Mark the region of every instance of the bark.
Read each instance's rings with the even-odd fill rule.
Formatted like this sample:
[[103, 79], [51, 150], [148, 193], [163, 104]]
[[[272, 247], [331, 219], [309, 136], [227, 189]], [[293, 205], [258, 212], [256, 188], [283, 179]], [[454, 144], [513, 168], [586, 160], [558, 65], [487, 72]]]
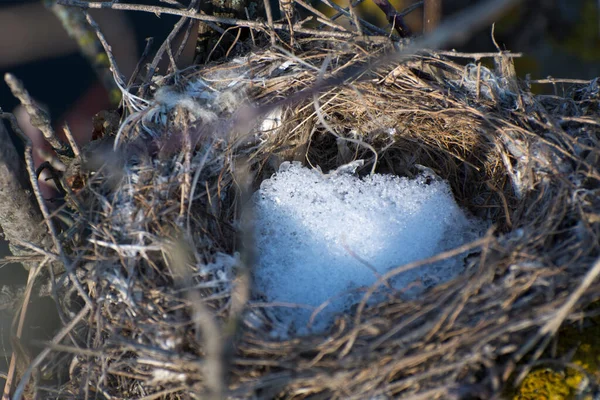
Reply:
[[[22, 247], [19, 242], [27, 242], [44, 249], [44, 240], [47, 234], [45, 225], [29, 183], [24, 163], [18, 155], [7, 130], [2, 120], [0, 120], [0, 226], [3, 230], [5, 239], [8, 240], [11, 252], [16, 256], [30, 254], [31, 250]], [[23, 263], [25, 268], [29, 269], [29, 263]]]

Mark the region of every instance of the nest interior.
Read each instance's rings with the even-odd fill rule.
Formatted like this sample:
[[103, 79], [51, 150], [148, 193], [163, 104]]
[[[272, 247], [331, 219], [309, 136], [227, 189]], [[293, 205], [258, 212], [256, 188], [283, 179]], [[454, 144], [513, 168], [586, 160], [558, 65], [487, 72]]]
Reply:
[[[48, 395], [78, 398], [84, 394], [105, 398], [357, 398], [493, 398], [520, 369], [533, 366], [562, 322], [584, 318], [583, 308], [598, 299], [599, 227], [599, 92], [597, 80], [581, 84], [554, 83], [555, 95], [537, 95], [502, 67], [511, 63], [510, 55], [498, 53], [495, 72], [477, 64], [462, 65], [436, 52], [424, 52], [404, 62], [365, 68], [374, 55], [391, 49], [329, 40], [312, 41], [296, 56], [274, 50], [256, 52], [224, 64], [180, 71], [155, 82], [152, 99], [125, 98], [131, 112], [112, 133], [106, 126], [103, 138], [87, 146], [71, 177], [73, 200], [68, 206], [78, 213], [77, 224], [61, 234], [61, 244], [71, 263], [54, 293], [62, 314], [80, 318], [46, 358], [46, 370], [53, 370], [53, 385], [39, 377], [35, 389]], [[243, 214], [250, 206], [250, 194], [285, 161], [298, 161], [327, 171], [357, 159], [366, 160], [359, 174], [374, 172], [413, 177], [423, 165], [448, 181], [459, 204], [495, 224], [483, 238], [435, 259], [470, 252], [469, 266], [459, 278], [433, 288], [415, 300], [391, 297], [378, 305], [366, 307], [366, 297], [351, 315], [340, 315], [331, 329], [321, 335], [277, 339], [271, 332], [278, 329], [252, 291], [252, 229]], [[364, 74], [291, 102], [285, 100], [332, 76], [338, 76], [353, 68], [364, 68]], [[417, 264], [390, 270], [391, 276]]]

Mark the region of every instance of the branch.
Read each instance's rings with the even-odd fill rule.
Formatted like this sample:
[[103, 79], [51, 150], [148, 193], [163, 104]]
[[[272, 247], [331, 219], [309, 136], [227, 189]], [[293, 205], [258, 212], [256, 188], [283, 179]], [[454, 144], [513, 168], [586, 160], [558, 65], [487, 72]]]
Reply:
[[28, 92], [18, 80], [12, 75], [8, 74], [4, 76], [6, 82], [14, 96], [18, 98], [21, 103], [25, 108], [30, 117], [31, 124], [42, 132], [45, 139], [59, 155], [64, 155], [69, 154], [69, 150], [65, 143], [58, 139], [51, 125], [50, 119], [47, 113], [34, 103]]
[[[58, 0], [57, 4], [80, 7], [85, 9], [90, 8], [96, 9], [107, 8], [117, 10], [144, 11], [145, 12], [154, 13], [158, 15], [163, 14], [175, 15], [187, 17], [205, 22], [220, 23], [227, 25], [250, 28], [258, 30], [265, 30], [269, 28], [266, 24], [262, 22], [208, 15], [202, 14], [192, 10], [185, 10], [156, 6], [151, 6], [132, 4], [126, 4], [111, 2], [90, 2], [79, 0]], [[293, 32], [323, 37], [330, 37], [344, 39], [356, 38], [358, 35], [354, 33], [326, 31], [317, 29], [299, 28], [295, 27]], [[275, 23], [271, 27], [276, 30], [290, 31], [289, 24]], [[389, 42], [389, 40], [386, 36], [384, 39]]]
[[[12, 143], [7, 130], [2, 122], [0, 122], [0, 168], [0, 225], [8, 242], [13, 255], [18, 256], [30, 254], [29, 250], [22, 247], [19, 243], [26, 242], [44, 248], [47, 232], [43, 224], [43, 217], [37, 205], [31, 189], [27, 184], [28, 178], [24, 165]], [[13, 127], [18, 128], [14, 115], [0, 111], [0, 118], [9, 120]], [[33, 264], [23, 263], [25, 268], [30, 269]]]
[[404, 21], [403, 17], [397, 11], [389, 2], [388, 0], [372, 0], [385, 14], [388, 21], [394, 28], [398, 33], [400, 37], [405, 38], [413, 35], [411, 31]]

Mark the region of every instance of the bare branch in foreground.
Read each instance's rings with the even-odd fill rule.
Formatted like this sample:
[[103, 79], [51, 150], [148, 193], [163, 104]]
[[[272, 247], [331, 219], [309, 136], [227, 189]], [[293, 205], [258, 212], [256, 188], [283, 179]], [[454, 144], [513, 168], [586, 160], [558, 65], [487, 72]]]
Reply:
[[[29, 250], [19, 245], [20, 242], [27, 242], [43, 248], [47, 233], [43, 225], [43, 218], [36, 204], [35, 199], [27, 182], [28, 178], [25, 168], [14, 147], [5, 126], [0, 123], [0, 173], [0, 225], [9, 244], [11, 252], [16, 256], [30, 254]], [[14, 115], [7, 113], [0, 112], [0, 118], [9, 120], [14, 128], [19, 129]], [[29, 269], [31, 265], [26, 262], [25, 267]]]

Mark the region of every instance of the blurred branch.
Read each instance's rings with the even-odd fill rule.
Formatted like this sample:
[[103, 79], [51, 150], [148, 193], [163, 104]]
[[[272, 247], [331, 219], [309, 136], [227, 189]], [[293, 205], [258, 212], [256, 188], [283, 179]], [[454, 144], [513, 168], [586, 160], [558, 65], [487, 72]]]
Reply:
[[42, 132], [45, 139], [59, 155], [69, 155], [69, 150], [66, 144], [57, 137], [54, 130], [51, 125], [50, 119], [47, 113], [43, 110], [35, 103], [26, 89], [22, 85], [13, 75], [8, 74], [4, 77], [6, 82], [14, 96], [18, 99], [25, 108], [31, 120], [31, 124]]
[[[18, 244], [22, 242], [27, 242], [43, 248], [47, 233], [43, 226], [43, 218], [36, 204], [30, 187], [27, 183], [28, 177], [23, 163], [12, 143], [7, 130], [2, 122], [0, 122], [0, 170], [0, 225], [3, 231], [5, 239], [8, 240], [12, 254], [16, 256], [32, 253]], [[16, 119], [11, 113], [5, 113], [0, 110], [0, 119], [6, 119], [11, 123], [13, 130], [19, 129]], [[26, 263], [25, 268], [30, 269], [31, 265]]]
[[[7, 115], [12, 124], [14, 130], [21, 138], [25, 144], [25, 159], [27, 171], [32, 189], [38, 204], [39, 210], [47, 227], [48, 233], [54, 245], [55, 250], [59, 254], [59, 258], [67, 272], [72, 282], [87, 305], [91, 305], [91, 301], [75, 274], [71, 263], [64, 251], [52, 218], [45, 201], [41, 193], [34, 165], [33, 156], [33, 146], [29, 137], [24, 134], [18, 125], [15, 118], [11, 113]], [[14, 75], [6, 73], [4, 77], [14, 96], [20, 99], [23, 104], [31, 100], [23, 85]], [[30, 117], [33, 118], [30, 113]]]
[[431, 32], [437, 28], [440, 23], [442, 14], [442, 0], [424, 0], [424, 10], [423, 14], [424, 18], [423, 20], [424, 32]]
[[388, 21], [398, 33], [400, 37], [404, 38], [408, 37], [412, 35], [411, 31], [404, 21], [403, 17], [399, 14], [395, 8], [390, 4], [388, 0], [372, 0], [385, 14]]
[[94, 32], [86, 21], [85, 13], [80, 9], [71, 7], [67, 7], [57, 4], [55, 0], [45, 0], [43, 4], [59, 19], [68, 35], [76, 41], [81, 53], [86, 59], [92, 67], [105, 88], [110, 94], [110, 99], [113, 106], [118, 106], [120, 99], [120, 92], [111, 73], [109, 60]]

